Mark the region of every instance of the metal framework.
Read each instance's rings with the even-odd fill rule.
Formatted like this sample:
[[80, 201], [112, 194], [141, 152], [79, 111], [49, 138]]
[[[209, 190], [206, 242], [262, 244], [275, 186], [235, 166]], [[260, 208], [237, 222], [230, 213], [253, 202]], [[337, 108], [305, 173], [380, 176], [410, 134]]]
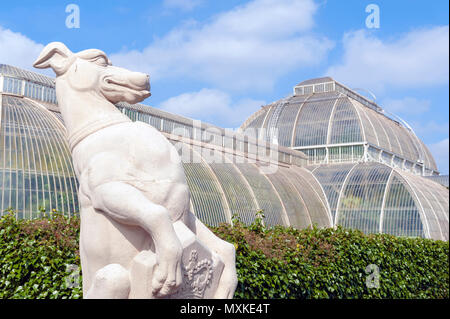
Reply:
[[448, 190], [439, 184], [432, 181], [397, 168], [393, 168], [382, 163], [367, 162], [363, 163], [324, 165], [315, 166], [310, 169], [322, 185], [328, 200], [333, 218], [333, 226], [340, 225], [346, 227], [359, 229], [366, 233], [386, 233], [404, 236], [416, 236], [444, 240], [448, 240], [449, 236], [448, 219], [449, 221]]
[[[309, 227], [316, 223], [319, 227], [331, 226], [331, 220], [325, 197], [320, 185], [309, 170], [295, 165], [306, 165], [306, 156], [299, 152], [265, 142], [237, 132], [232, 132], [143, 105], [131, 105], [120, 102], [116, 107], [133, 120], [146, 122], [161, 131], [176, 147], [181, 155], [191, 196], [191, 206], [194, 212], [201, 220], [210, 225], [217, 225], [223, 222], [230, 222], [234, 213], [246, 224], [253, 222], [257, 210], [263, 209], [265, 216], [264, 222], [268, 225], [291, 225], [298, 228]], [[33, 218], [39, 207], [61, 211], [70, 214], [78, 212], [77, 184], [65, 138], [65, 130], [61, 115], [52, 111], [58, 109], [45, 101], [42, 94], [45, 86], [53, 83], [51, 79], [8, 66], [2, 66], [1, 70], [7, 70], [8, 77], [1, 75], [0, 83], [13, 77], [18, 89], [8, 85], [2, 95], [1, 112], [1, 163], [0, 168], [2, 183], [0, 194], [0, 207], [2, 211], [10, 207], [16, 210], [18, 218]], [[41, 95], [31, 95], [32, 99], [27, 98], [23, 83], [35, 79], [35, 86], [43, 85], [38, 91]]]
[[[205, 224], [231, 223], [234, 214], [247, 224], [254, 220], [256, 211], [262, 209], [265, 215], [264, 223], [269, 226], [282, 225], [304, 228], [314, 225], [321, 227], [343, 226], [360, 229], [367, 233], [385, 233], [448, 240], [449, 206], [448, 177], [447, 188], [434, 181], [438, 179], [436, 165], [426, 146], [406, 127], [385, 115], [379, 106], [328, 77], [305, 81], [296, 86], [295, 95], [264, 107], [249, 118], [241, 127], [241, 132], [231, 131], [143, 105], [116, 104], [117, 108], [133, 120], [148, 123], [163, 133], [174, 145], [180, 153], [191, 195], [191, 209]], [[78, 213], [77, 184], [65, 135], [64, 123], [56, 104], [53, 79], [9, 66], [0, 65], [0, 212], [10, 207], [16, 210], [18, 218], [34, 218], [41, 207], [48, 211], [54, 209], [70, 215]]]
[[323, 164], [349, 162], [357, 162], [367, 160], [381, 162], [423, 176], [438, 175], [436, 164], [429, 150], [417, 137], [409, 126], [398, 121], [392, 117], [387, 116], [385, 111], [375, 103], [330, 78], [326, 77], [302, 82], [294, 88], [294, 95], [271, 104], [264, 107], [253, 115], [240, 127], [244, 130], [267, 128], [268, 140], [276, 139], [280, 145], [304, 152], [309, 158], [309, 164]]
[[0, 190], [0, 205], [3, 211], [9, 208], [15, 209], [19, 218], [33, 218], [38, 212], [41, 207], [49, 211], [54, 210], [66, 212], [70, 214], [78, 210], [77, 193], [77, 181], [75, 177], [70, 155], [65, 139], [65, 129], [57, 119], [49, 111], [33, 101], [3, 94], [1, 112], [0, 149], [0, 181], [2, 186]]

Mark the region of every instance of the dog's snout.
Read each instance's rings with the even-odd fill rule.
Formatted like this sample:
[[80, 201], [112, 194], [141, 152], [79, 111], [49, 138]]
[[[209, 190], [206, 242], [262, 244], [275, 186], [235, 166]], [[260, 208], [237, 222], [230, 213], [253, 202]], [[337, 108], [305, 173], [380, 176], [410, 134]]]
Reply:
[[110, 67], [106, 70], [108, 71], [102, 79], [103, 84], [103, 92], [110, 100], [117, 101], [125, 101], [132, 104], [137, 103], [150, 96], [150, 86], [149, 75], [142, 73], [129, 71], [125, 69], [116, 67]]
[[148, 87], [149, 85], [149, 75], [143, 73], [137, 72], [132, 72], [129, 78], [130, 82], [134, 85], [135, 85], [139, 87]]

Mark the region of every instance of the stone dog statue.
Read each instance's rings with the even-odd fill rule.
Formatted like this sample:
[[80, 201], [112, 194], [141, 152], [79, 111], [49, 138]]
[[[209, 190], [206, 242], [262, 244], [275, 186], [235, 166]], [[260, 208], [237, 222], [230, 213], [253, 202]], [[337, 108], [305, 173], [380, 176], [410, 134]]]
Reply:
[[52, 68], [56, 74], [56, 93], [60, 111], [65, 123], [75, 171], [80, 184], [79, 195], [81, 209], [80, 250], [83, 279], [83, 298], [232, 298], [237, 284], [234, 246], [218, 238], [190, 212], [190, 195], [180, 158], [174, 146], [156, 129], [144, 122], [133, 122], [115, 107], [114, 103], [124, 101], [132, 104], [137, 103], [150, 96], [149, 76], [113, 66], [104, 52], [94, 49], [73, 53], [62, 42], [52, 42], [45, 47], [33, 65], [37, 68]]

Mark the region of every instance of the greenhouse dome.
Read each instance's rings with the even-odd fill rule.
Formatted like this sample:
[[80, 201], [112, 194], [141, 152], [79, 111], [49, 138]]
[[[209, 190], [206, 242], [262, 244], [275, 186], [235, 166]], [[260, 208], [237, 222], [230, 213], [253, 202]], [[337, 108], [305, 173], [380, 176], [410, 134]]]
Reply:
[[309, 156], [309, 164], [324, 163], [355, 162], [366, 160], [379, 162], [421, 175], [433, 175], [438, 174], [436, 164], [429, 150], [406, 123], [392, 115], [388, 115], [384, 110], [371, 100], [351, 90], [329, 77], [325, 77], [301, 82], [294, 88], [294, 95], [277, 101], [263, 107], [247, 119], [241, 127], [245, 131], [249, 132], [255, 129], [260, 137], [283, 146], [302, 151]]

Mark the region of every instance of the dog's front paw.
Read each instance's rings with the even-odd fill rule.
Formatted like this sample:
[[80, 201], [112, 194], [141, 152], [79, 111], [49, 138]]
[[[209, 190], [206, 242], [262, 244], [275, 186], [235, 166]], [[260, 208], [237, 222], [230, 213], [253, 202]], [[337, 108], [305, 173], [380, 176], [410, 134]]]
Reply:
[[171, 295], [176, 293], [182, 282], [181, 263], [182, 251], [182, 247], [178, 239], [174, 238], [171, 242], [167, 240], [162, 244], [157, 247], [158, 264], [154, 273], [152, 283], [152, 292], [154, 296], [159, 298]]

